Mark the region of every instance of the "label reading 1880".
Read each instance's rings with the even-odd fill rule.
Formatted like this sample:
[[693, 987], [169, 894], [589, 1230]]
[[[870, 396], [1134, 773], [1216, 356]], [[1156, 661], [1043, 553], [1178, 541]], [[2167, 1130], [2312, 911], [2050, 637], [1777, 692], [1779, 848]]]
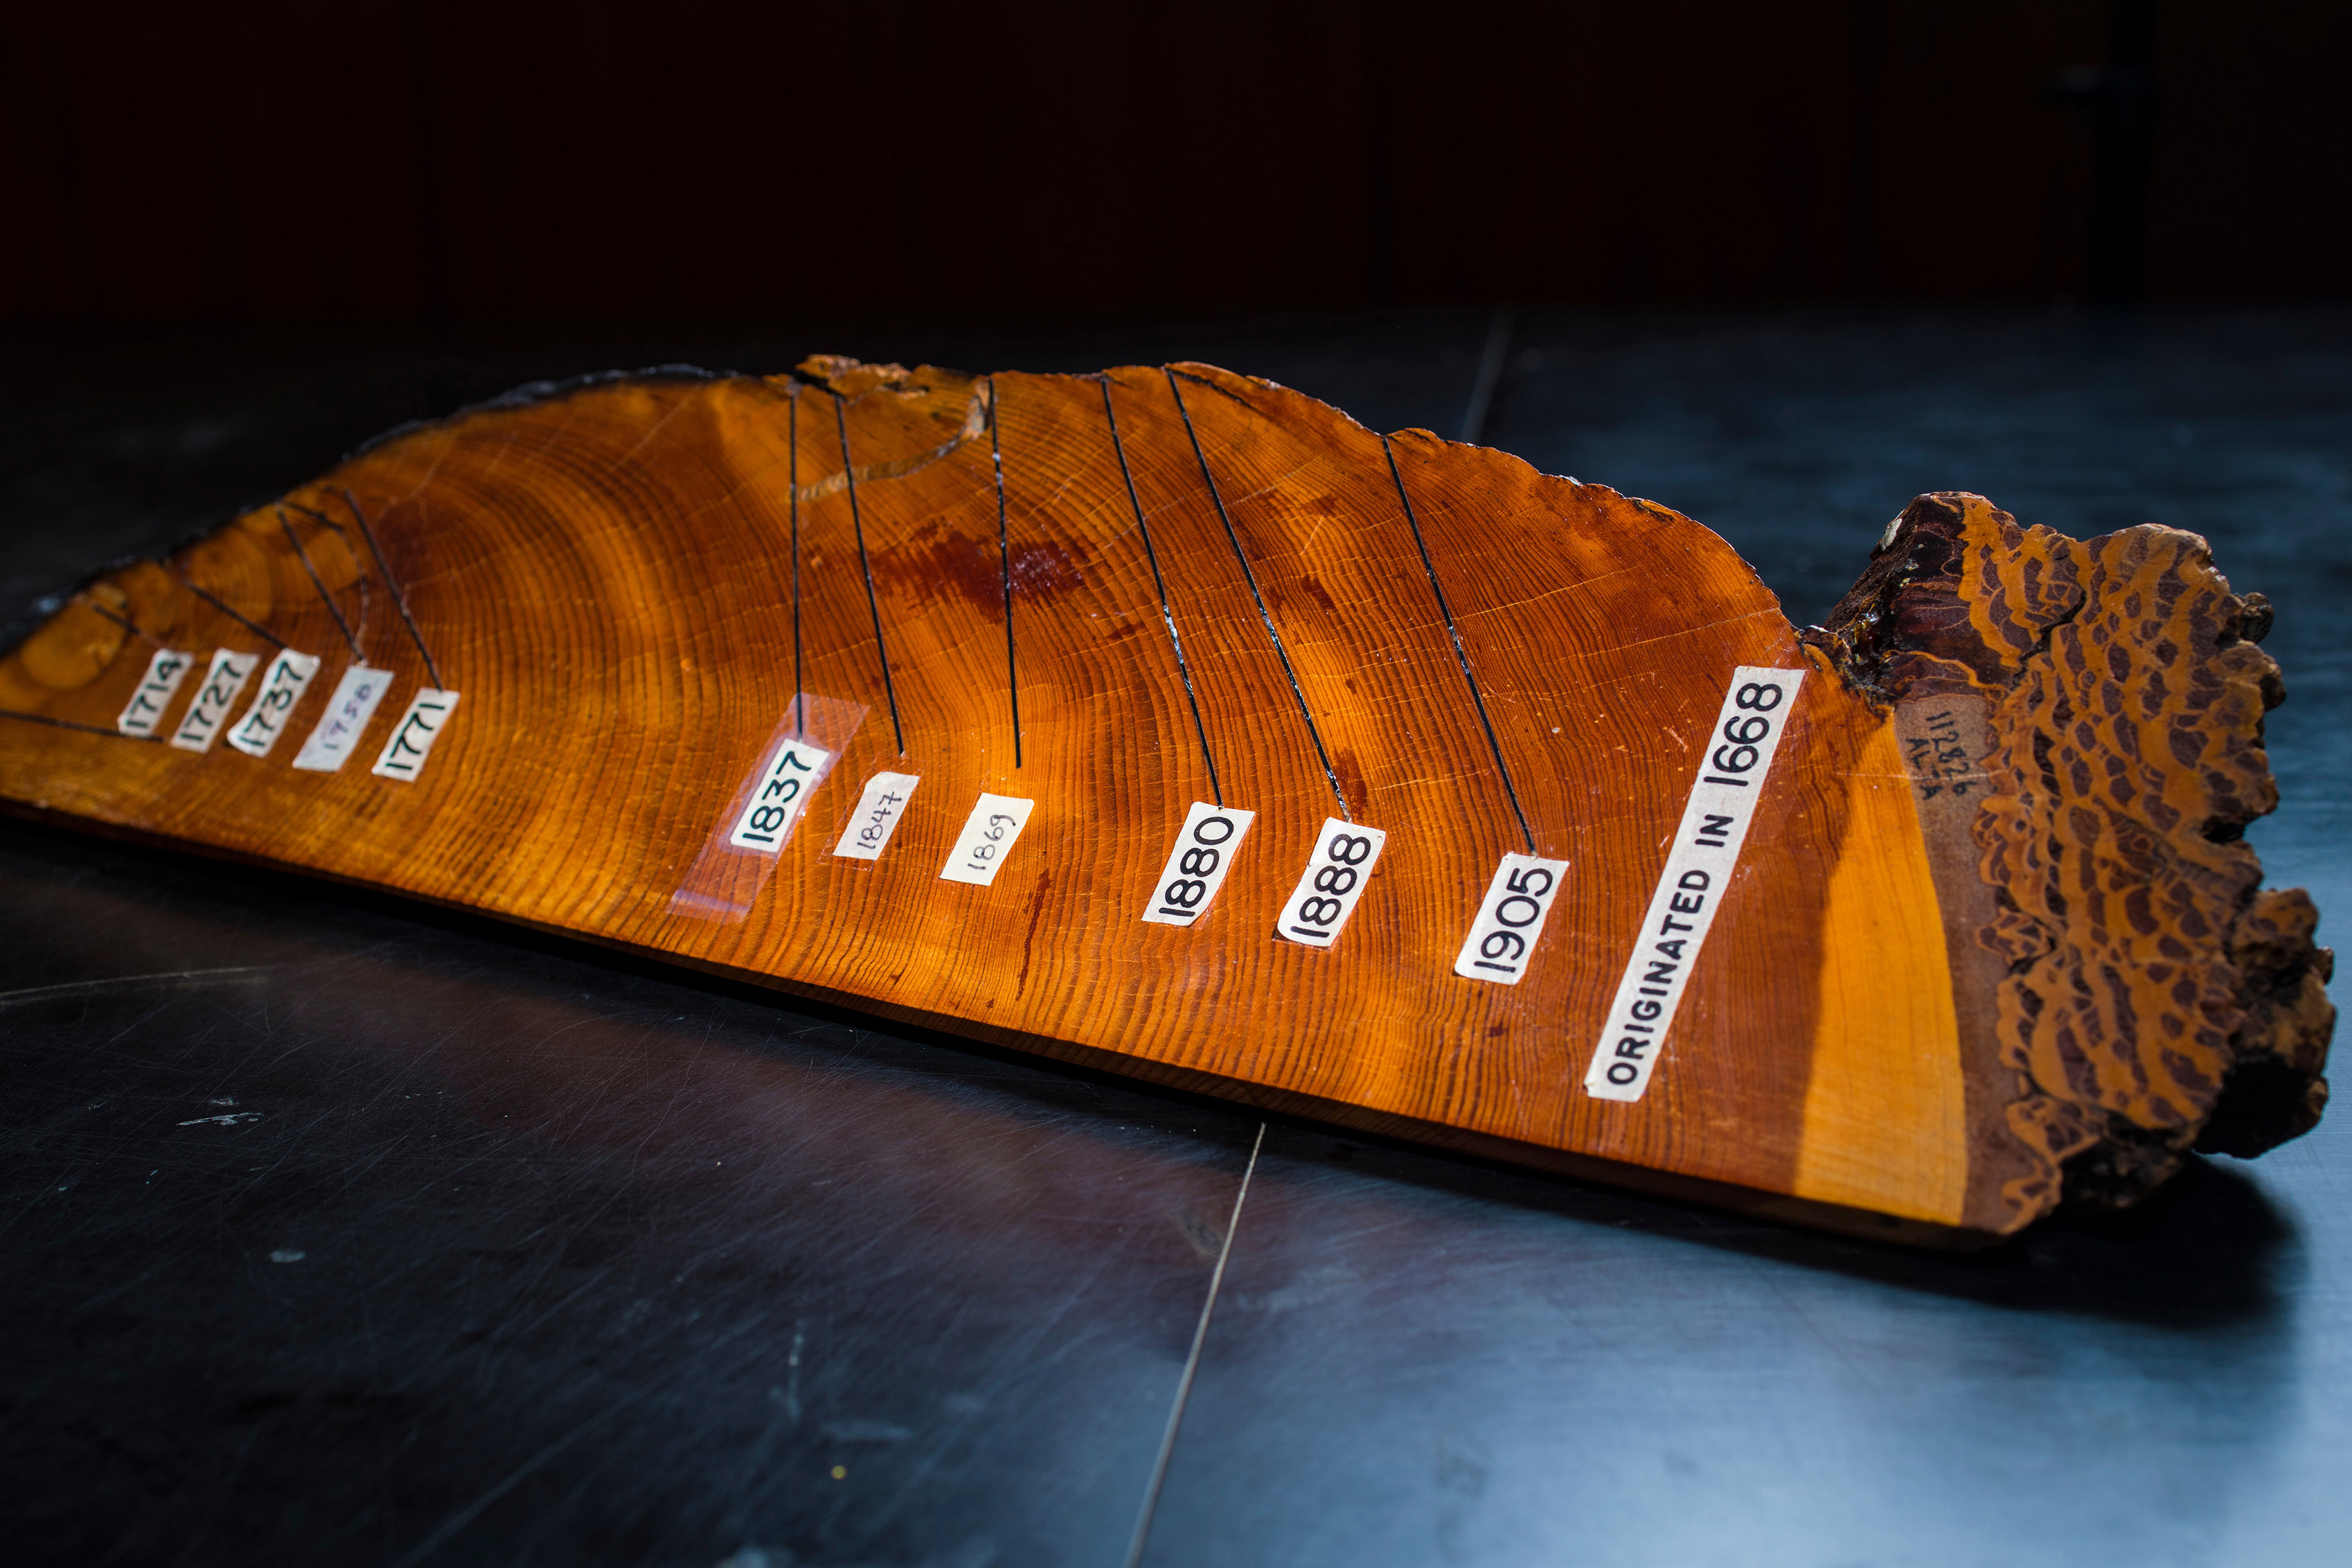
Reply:
[[1156, 884], [1142, 919], [1145, 922], [1190, 925], [1207, 910], [1231, 868], [1235, 850], [1255, 819], [1255, 812], [1196, 802], [1192, 805], [1160, 878]]
[[788, 740], [779, 748], [730, 835], [730, 845], [770, 854], [778, 852], [805, 803], [812, 784], [833, 753], [803, 740]]
[[991, 885], [1033, 811], [1034, 801], [982, 793], [978, 799], [940, 875], [941, 879], [982, 886]]
[[215, 652], [206, 676], [170, 742], [173, 747], [200, 753], [207, 752], [221, 732], [225, 720], [260, 661], [258, 656], [223, 649]]
[[165, 648], [153, 653], [143, 679], [117, 721], [121, 734], [152, 738], [160, 723], [164, 711], [193, 664], [192, 654]]
[[265, 758], [283, 731], [288, 719], [320, 665], [319, 658], [289, 649], [282, 649], [269, 663], [259, 692], [241, 721], [227, 733], [227, 744], [255, 758]]
[[1349, 920], [1384, 847], [1386, 832], [1328, 817], [1321, 826], [1312, 859], [1277, 920], [1277, 933], [1285, 938], [1316, 947], [1329, 947]]
[[1453, 969], [1465, 978], [1516, 984], [1522, 976], [1570, 863], [1516, 853], [1504, 855]]

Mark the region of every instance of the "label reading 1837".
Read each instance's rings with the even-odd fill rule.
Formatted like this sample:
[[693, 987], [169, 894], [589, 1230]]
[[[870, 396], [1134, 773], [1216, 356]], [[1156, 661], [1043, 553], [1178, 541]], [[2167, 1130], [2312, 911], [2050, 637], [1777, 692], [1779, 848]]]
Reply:
[[1311, 860], [1277, 921], [1277, 934], [1292, 941], [1321, 948], [1330, 947], [1349, 920], [1384, 847], [1386, 832], [1327, 817], [1318, 833]]
[[780, 746], [729, 837], [732, 846], [773, 854], [781, 848], [804, 805], [814, 779], [832, 757], [832, 753], [803, 740], [789, 740]]
[[1190, 925], [1207, 910], [1231, 868], [1235, 849], [1255, 820], [1255, 812], [1196, 802], [1192, 805], [1160, 878], [1156, 884], [1142, 919], [1147, 923]]

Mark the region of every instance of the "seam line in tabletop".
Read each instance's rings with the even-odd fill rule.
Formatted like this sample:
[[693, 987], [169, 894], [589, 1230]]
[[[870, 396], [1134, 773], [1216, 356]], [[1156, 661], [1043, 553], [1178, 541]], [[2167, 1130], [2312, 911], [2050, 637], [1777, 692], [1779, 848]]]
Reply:
[[992, 447], [992, 456], [999, 518], [1000, 564], [1003, 584], [1008, 690], [1011, 708], [1015, 768], [1022, 766], [1022, 730], [1020, 721], [1009, 557], [1009, 542], [1003, 466], [1001, 446], [998, 393], [994, 375], [986, 378], [988, 395], [987, 414]]
[[1292, 688], [1296, 700], [1344, 820], [1353, 823], [1352, 814], [1287, 654], [1211, 471], [1186, 407], [1173, 366], [1162, 366], [1203, 479], [1278, 658]]
[[1138, 1568], [1141, 1562], [1198, 1367], [1249, 1187], [1263, 1144], [1268, 1123], [1259, 1122], [1228, 1221], [1158, 1454], [1124, 1563], [1124, 1568]]
[[1496, 763], [1513, 811], [1518, 822], [1529, 855], [1538, 854], [1536, 844], [1484, 701], [1453, 614], [1442, 588], [1388, 437], [1382, 434], [1381, 441], [1401, 503], [1486, 739]]
[[341, 489], [340, 494], [358, 524], [398, 613], [423, 660], [435, 689], [444, 689], [444, 684], [436, 665], [406, 605], [404, 591], [391, 572], [386, 559], [364, 515], [350, 489]]
[[862, 528], [854, 467], [845, 427], [845, 401], [839, 393], [827, 389], [834, 401], [845, 480], [845, 486], [877, 645], [877, 656], [892, 720], [896, 750], [900, 756], [905, 754], [904, 738], [878, 607], [878, 601]]
[[275, 509], [281, 526], [317, 592], [341, 632], [354, 659], [364, 666], [365, 657], [344, 616], [324, 585], [286, 513], [284, 506]]
[[1140, 504], [1116, 419], [1109, 378], [1106, 375], [1099, 380], [1108, 426], [1152, 574], [1164, 625], [1178, 668], [1210, 778], [1213, 804], [1221, 807], [1223, 804], [1219, 776], [1199, 705], [1188, 663], [1181, 646], [1147, 518]]

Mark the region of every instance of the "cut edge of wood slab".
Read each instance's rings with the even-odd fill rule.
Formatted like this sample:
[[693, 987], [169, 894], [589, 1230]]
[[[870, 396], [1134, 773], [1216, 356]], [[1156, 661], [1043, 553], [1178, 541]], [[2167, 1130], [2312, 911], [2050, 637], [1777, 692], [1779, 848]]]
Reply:
[[[2327, 1095], [2322, 1075], [2335, 1012], [2325, 993], [2332, 956], [2313, 944], [2317, 913], [2300, 889], [2264, 889], [2244, 825], [2277, 802], [2261, 744], [2263, 713], [2281, 699], [2277, 666], [2254, 646], [2268, 628], [2269, 609], [2259, 595], [2238, 597], [2215, 570], [2201, 539], [2152, 526], [2076, 542], [2046, 528], [2023, 528], [1983, 498], [1951, 492], [1920, 497], [1895, 521], [1874, 550], [1869, 569], [1823, 626], [1797, 633], [1729, 548], [1688, 518], [1599, 487], [1540, 476], [1517, 459], [1415, 431], [1376, 437], [1328, 406], [1272, 384], [1196, 364], [1112, 371], [1095, 377], [1002, 377], [1015, 395], [1014, 424], [1055, 386], [1083, 384], [1098, 418], [1110, 418], [1114, 387], [1129, 412], [1108, 431], [1124, 481], [1114, 503], [1128, 508], [1150, 549], [1139, 479], [1165, 497], [1159, 506], [1193, 507], [1220, 556], [1227, 542], [1246, 578], [1253, 552], [1268, 572], [1276, 558], [1302, 559], [1327, 576], [1377, 537], [1382, 549], [1418, 549], [1443, 610], [1442, 577], [1457, 570], [1442, 543], [1434, 561], [1412, 515], [1416, 489], [1433, 540], [1482, 538], [1480, 518], [1493, 519], [1502, 543], [1475, 548], [1570, 548], [1582, 565], [1543, 563], [1570, 584], [1601, 557], [1584, 553], [1583, 539], [1612, 530], [1686, 541], [1673, 570], [1716, 574], [1714, 614], [1778, 629], [1740, 646], [1778, 651], [1724, 663], [1807, 665], [1824, 689], [1808, 700], [1843, 739], [1822, 742], [1807, 761], [1832, 794], [1785, 818], [1796, 835], [1779, 853], [1822, 856], [1832, 864], [1801, 875], [1824, 884], [1817, 916], [1838, 940], [1821, 936], [1810, 1037], [1784, 1042], [1802, 1067], [1795, 1103], [1799, 1131], [1787, 1166], [1733, 1162], [1737, 1180], [1719, 1179], [1721, 1161], [1696, 1157], [1723, 1137], [1790, 1138], [1785, 1089], [1781, 1110], [1759, 1101], [1755, 1131], [1727, 1134], [1695, 1102], [1667, 1110], [1665, 1155], [1618, 1133], [1501, 1132], [1445, 1098], [1428, 1102], [1428, 1115], [1392, 1093], [1360, 1101], [1318, 1090], [1314, 1075], [1290, 1071], [1287, 1081], [1213, 1067], [1214, 1056], [1143, 1047], [1108, 1049], [1091, 1025], [1008, 1026], [975, 1003], [929, 1008], [837, 972], [841, 984], [783, 971], [793, 961], [621, 914], [622, 903], [549, 919], [549, 907], [440, 879], [352, 873], [335, 840], [271, 854], [272, 842], [249, 818], [268, 808], [276, 784], [238, 802], [247, 826], [232, 831], [157, 809], [152, 774], [113, 809], [99, 782], [97, 742], [75, 732], [98, 729], [112, 712], [78, 693], [121, 687], [126, 658], [143, 666], [152, 631], [226, 617], [282, 648], [279, 634], [333, 647], [320, 605], [360, 664], [401, 666], [404, 626], [430, 689], [477, 680], [444, 681], [418, 621], [448, 655], [453, 595], [495, 540], [467, 542], [464, 507], [499, 504], [486, 479], [519, 485], [536, 515], [561, 531], [571, 521], [529, 491], [530, 462], [555, 463], [570, 493], [615, 513], [603, 518], [607, 552], [646, 500], [642, 474], [632, 474], [624, 503], [599, 488], [593, 442], [551, 457], [526, 451], [510, 469], [504, 451], [437, 510], [421, 500], [442, 459], [420, 462], [415, 442], [457, 441], [478, 421], [524, 418], [554, 404], [586, 399], [602, 411], [600, 440], [627, 440], [621, 462], [634, 463], [670, 415], [651, 416], [640, 439], [613, 423], [613, 409], [707, 406], [677, 460], [700, 463], [726, 484], [715, 500], [772, 515], [751, 530], [778, 552], [786, 502], [792, 509], [792, 662], [800, 649], [802, 525], [856, 535], [856, 563], [866, 560], [866, 535], [892, 515], [935, 520], [921, 526], [935, 535], [942, 516], [950, 523], [925, 570], [961, 572], [947, 561], [958, 505], [988, 510], [991, 580], [975, 598], [984, 605], [1001, 564], [1003, 628], [1000, 646], [1009, 679], [1013, 612], [1051, 618], [1052, 595], [1079, 580], [1070, 556], [1018, 566], [1004, 536], [1007, 463], [999, 380], [824, 356], [805, 362], [794, 376], [717, 377], [689, 366], [539, 384], [446, 418], [404, 426], [362, 448], [326, 479], [255, 510], [172, 558], [172, 563], [140, 563], [95, 575], [44, 625], [0, 657], [8, 716], [54, 727], [45, 739], [32, 724], [0, 738], [0, 810], [136, 841], [290, 868], [571, 936], [893, 1020], [1056, 1058], [1083, 1067], [1409, 1142], [1859, 1237], [1958, 1247], [1997, 1242], [2064, 1203], [2122, 1205], [2137, 1201], [2196, 1151], [2255, 1154], [2315, 1125]], [[1290, 479], [1280, 467], [1258, 489], [1240, 489], [1237, 464], [1269, 461], [1280, 443], [1257, 433], [1322, 445], [1327, 463], [1344, 447], [1360, 468], [1377, 465], [1380, 489], [1392, 480], [1412, 544], [1364, 526], [1349, 543], [1349, 523], [1331, 528], [1327, 555], [1298, 555], [1362, 500], [1344, 474], [1290, 501], [1263, 500]], [[1444, 612], [1460, 675], [1476, 691], [1513, 655], [1491, 627]], [[371, 532], [361, 503], [339, 487], [376, 464], [408, 477], [388, 504], [405, 509], [397, 536], [387, 513]], [[1241, 618], [1252, 629], [1260, 619], [1313, 731], [1302, 676], [1292, 670], [1275, 621], [1295, 612], [1281, 607], [1278, 584], [1263, 593], [1253, 576]], [[803, 392], [821, 408], [824, 441], [839, 423], [838, 468], [803, 462]], [[1366, 784], [1346, 752], [1324, 759], [1341, 811], [1361, 810]], [[1147, 473], [1144, 448], [1153, 437], [1138, 429], [1118, 447], [1118, 423], [1157, 418], [1175, 447]], [[53, 809], [37, 752], [61, 757], [79, 810]], [[1938, 995], [1891, 1009], [1872, 994], [1886, 992], [1882, 973], [1932, 984]], [[392, 637], [391, 652], [360, 658], [368, 633], [370, 579], [380, 575], [378, 637]], [[420, 578], [417, 553], [424, 524], [449, 534], [440, 566]], [[333, 808], [345, 831], [367, 831], [378, 805], [353, 798]], [[882, 651], [883, 609], [875, 602], [876, 568], [853, 618], [861, 626], [870, 613], [875, 651]], [[1206, 761], [1205, 696], [1195, 697], [1177, 648], [1185, 698]], [[893, 653], [883, 653], [884, 689], [864, 694], [877, 705], [888, 697], [888, 731], [898, 731], [898, 696], [888, 696]], [[215, 582], [244, 612], [198, 585], [189, 568], [209, 548]], [[344, 537], [314, 561], [295, 527]], [[1485, 706], [1477, 716], [1507, 790], [1509, 772]], [[1053, 461], [1071, 461], [1068, 426], [1046, 426]], [[1380, 658], [1394, 668], [1412, 636], [1390, 627]], [[666, 659], [691, 651], [670, 632], [646, 645]], [[777, 447], [786, 401], [793, 420], [789, 468]], [[1310, 574], [1295, 581], [1330, 615], [1331, 596]], [[1285, 533], [1284, 504], [1309, 514], [1302, 535]], [[669, 780], [668, 792], [707, 791], [691, 769]], [[1180, 381], [1219, 406], [1187, 411]], [[908, 479], [922, 501], [891, 501], [892, 481]], [[1163, 584], [1159, 614], [1172, 645], [1177, 628]], [[728, 440], [749, 442], [758, 461], [741, 468]], [[1512, 510], [1533, 508], [1550, 519], [1547, 535]], [[1049, 875], [1029, 901], [1034, 941]], [[1236, 489], [1223, 496], [1211, 471], [1213, 454]], [[357, 635], [336, 601], [355, 589]], [[591, 707], [573, 718], [594, 725], [618, 721]], [[857, 453], [850, 467], [851, 425], [840, 422], [857, 410]], [[1909, 911], [1897, 920], [1874, 912], [1872, 900]], [[1008, 737], [1018, 767], [1020, 706]], [[1055, 523], [1050, 503], [1022, 521]], [[1804, 826], [1807, 811], [1826, 812], [1824, 829]], [[1349, 607], [1360, 617], [1377, 614], [1360, 595]], [[1510, 795], [1521, 833], [1528, 830], [1517, 795]], [[1189, 501], [1170, 485], [1207, 489]], [[951, 641], [970, 647], [975, 620]], [[347, 507], [341, 525], [319, 508]], [[1511, 633], [1542, 645], [1544, 629]], [[668, 563], [651, 556], [652, 569], [667, 578]], [[1461, 516], [1477, 525], [1470, 536], [1458, 531]], [[987, 494], [988, 463], [994, 462], [994, 495]], [[1524, 685], [1512, 702], [1522, 703], [1536, 690]]]

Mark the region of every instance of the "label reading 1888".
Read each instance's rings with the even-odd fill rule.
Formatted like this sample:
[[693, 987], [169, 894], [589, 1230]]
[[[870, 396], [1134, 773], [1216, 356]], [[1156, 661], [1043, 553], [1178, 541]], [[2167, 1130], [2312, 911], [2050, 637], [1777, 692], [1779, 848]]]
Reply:
[[175, 748], [201, 753], [207, 752], [221, 732], [225, 720], [260, 661], [258, 656], [223, 649], [215, 652], [206, 676], [169, 743]]
[[1714, 919], [1729, 888], [1744, 839], [1805, 672], [1798, 668], [1738, 667], [1702, 751], [1699, 772], [1583, 1083], [1587, 1093], [1597, 1099], [1637, 1102], [1644, 1093]]
[[172, 699], [185, 678], [194, 659], [192, 654], [165, 648], [157, 650], [152, 657], [144, 677], [118, 720], [118, 729], [123, 734], [142, 737], [153, 736]]
[[803, 740], [788, 740], [779, 748], [729, 838], [732, 846], [773, 854], [780, 849], [807, 799], [813, 783], [833, 753]]
[[265, 758], [283, 731], [288, 719], [320, 665], [319, 658], [285, 648], [270, 661], [260, 691], [241, 720], [227, 734], [227, 744], [255, 758]]
[[1504, 856], [1454, 966], [1454, 973], [1467, 978], [1515, 985], [1523, 975], [1570, 862], [1509, 852]]
[[982, 793], [979, 798], [940, 875], [942, 879], [981, 886], [991, 885], [1034, 809], [1034, 801]]
[[1255, 819], [1255, 812], [1196, 802], [1192, 805], [1179, 837], [1141, 918], [1145, 922], [1190, 925], [1207, 910], [1231, 868], [1235, 850]]
[[1317, 947], [1330, 947], [1349, 920], [1384, 847], [1386, 832], [1328, 817], [1322, 825], [1310, 862], [1277, 920], [1277, 933], [1286, 939]]

